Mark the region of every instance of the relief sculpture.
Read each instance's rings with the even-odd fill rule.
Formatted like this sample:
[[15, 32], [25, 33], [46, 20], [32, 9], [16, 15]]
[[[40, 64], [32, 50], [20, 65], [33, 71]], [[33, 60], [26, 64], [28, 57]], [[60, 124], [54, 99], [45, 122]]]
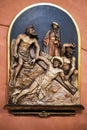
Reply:
[[16, 39], [12, 39], [11, 43], [10, 64], [9, 88], [9, 104], [28, 105], [69, 105], [80, 104], [80, 97], [78, 87], [78, 71], [76, 68], [76, 56], [75, 58], [74, 53], [76, 50], [76, 44], [74, 43], [65, 43], [61, 44], [61, 40], [60, 29], [58, 22], [53, 22], [52, 25], [52, 29], [48, 31], [46, 35], [42, 39], [44, 47], [44, 51], [41, 51], [40, 46], [38, 39], [38, 35], [35, 30], [34, 26], [30, 26], [26, 29], [24, 34], [19, 34]]
[[8, 35], [8, 99], [5, 108], [9, 110], [12, 114], [21, 115], [38, 115], [42, 117], [46, 117], [50, 115], [71, 115], [75, 114], [78, 110], [82, 110], [85, 108], [81, 104], [80, 98], [81, 100], [80, 71], [80, 36], [79, 29], [73, 17], [64, 9], [56, 5], [49, 3], [40, 3], [27, 7], [17, 14], [13, 20], [9, 28]]

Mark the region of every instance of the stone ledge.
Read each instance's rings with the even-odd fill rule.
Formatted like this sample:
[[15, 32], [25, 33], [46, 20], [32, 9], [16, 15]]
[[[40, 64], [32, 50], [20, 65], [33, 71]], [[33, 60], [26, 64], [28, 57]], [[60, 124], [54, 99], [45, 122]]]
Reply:
[[84, 106], [80, 104], [78, 105], [61, 105], [57, 106], [47, 105], [14, 105], [6, 104], [4, 108], [6, 109], [11, 113], [15, 115], [36, 115], [42, 117], [54, 116], [63, 115], [67, 115], [65, 116], [70, 115], [74, 115], [78, 112], [82, 112], [80, 111], [84, 110]]

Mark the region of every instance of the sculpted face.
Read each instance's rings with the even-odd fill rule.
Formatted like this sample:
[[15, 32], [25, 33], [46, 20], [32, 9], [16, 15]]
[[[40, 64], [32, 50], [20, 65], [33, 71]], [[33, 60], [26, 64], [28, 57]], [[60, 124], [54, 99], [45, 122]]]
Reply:
[[32, 27], [30, 28], [28, 28], [28, 32], [33, 35], [37, 34], [36, 33], [34, 28]]
[[38, 39], [36, 32], [33, 26], [31, 26], [27, 28], [25, 32], [25, 34], [31, 38], [35, 38]]
[[61, 62], [57, 59], [54, 59], [53, 62], [53, 67], [56, 68], [61, 66]]
[[55, 24], [53, 24], [53, 29], [57, 29], [59, 27]]
[[65, 52], [65, 56], [68, 58], [71, 58], [73, 55], [74, 49], [72, 48], [66, 48]]

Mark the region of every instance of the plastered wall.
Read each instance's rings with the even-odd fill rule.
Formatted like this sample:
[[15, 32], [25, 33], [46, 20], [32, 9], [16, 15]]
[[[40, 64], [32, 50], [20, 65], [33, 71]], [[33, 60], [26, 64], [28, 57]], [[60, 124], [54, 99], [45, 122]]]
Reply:
[[[87, 45], [86, 41], [87, 29], [87, 0], [48, 0], [50, 1], [42, 0], [0, 0], [0, 130], [87, 130]], [[51, 3], [56, 4], [67, 10], [73, 16], [77, 23], [79, 27], [81, 36], [81, 104], [83, 104], [85, 108], [85, 110], [80, 113], [78, 113], [74, 116], [64, 116], [66, 117], [61, 116], [45, 118], [41, 118], [32, 116], [15, 116], [8, 113], [6, 109], [5, 111], [3, 108], [6, 103], [7, 97], [7, 49], [8, 51], [7, 44], [7, 35], [10, 24], [15, 15], [20, 11], [27, 6], [31, 5], [32, 4], [39, 3], [41, 2], [47, 2]]]

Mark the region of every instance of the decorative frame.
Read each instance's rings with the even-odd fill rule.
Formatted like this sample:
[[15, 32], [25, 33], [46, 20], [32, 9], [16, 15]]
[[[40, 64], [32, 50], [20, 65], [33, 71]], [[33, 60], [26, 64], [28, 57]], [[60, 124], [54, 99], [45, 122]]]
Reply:
[[[50, 115], [71, 115], [75, 114], [77, 110], [83, 110], [84, 108], [80, 103], [80, 97], [81, 99], [80, 92], [80, 56], [81, 52], [80, 51], [81, 47], [80, 34], [78, 27], [73, 17], [64, 9], [56, 5], [49, 3], [40, 3], [38, 4], [32, 5], [22, 10], [13, 20], [10, 26], [8, 34], [8, 80], [9, 84], [8, 95], [8, 101], [6, 106], [5, 104], [5, 108], [9, 110], [12, 113], [16, 115], [38, 115], [42, 117], [46, 117]], [[31, 44], [31, 49], [28, 55], [26, 53], [25, 55], [23, 51], [20, 52], [22, 53], [17, 56], [12, 54], [19, 48], [16, 49], [15, 44], [18, 44], [18, 47], [22, 49], [23, 49], [24, 44], [24, 42], [23, 45], [19, 45], [20, 44], [16, 42], [18, 37], [22, 34], [23, 34], [22, 41], [23, 41], [23, 37], [25, 37], [24, 31], [28, 26], [32, 28], [32, 24], [34, 26], [37, 33], [39, 37], [39, 40], [37, 40], [40, 46], [39, 55], [34, 53], [39, 53], [36, 49], [37, 45], [36, 46], [37, 42], [35, 40], [32, 42], [36, 42], [35, 47]], [[53, 82], [56, 74], [53, 74], [54, 78], [50, 76], [50, 80], [52, 78], [51, 86], [46, 83], [50, 81], [45, 82], [43, 77], [49, 77], [49, 76], [45, 75], [49, 69], [47, 68], [46, 63], [50, 64], [46, 61], [48, 60], [53, 63], [54, 59], [54, 57], [58, 57], [60, 59], [58, 59], [63, 65], [59, 67], [58, 73], [63, 71], [65, 75], [60, 77], [65, 79], [60, 79], [59, 73], [58, 76], [59, 76], [56, 80], [54, 84]], [[30, 77], [32, 76], [33, 77], [29, 79], [29, 77], [25, 78], [24, 76], [23, 79], [22, 79], [23, 73], [20, 68], [20, 70], [17, 72], [16, 68], [18, 67], [18, 64], [22, 64], [21, 68], [25, 63], [23, 62], [27, 62], [24, 56], [29, 56], [30, 53], [32, 58], [30, 62], [34, 65], [38, 64], [43, 69], [44, 67], [44, 69], [43, 73], [41, 69], [39, 69], [40, 73], [35, 70], [37, 72], [33, 74], [33, 70], [32, 65], [30, 65], [29, 72], [27, 69], [27, 74], [29, 73]], [[31, 94], [26, 93], [25, 90], [29, 91], [30, 86], [34, 83], [34, 81], [40, 82], [39, 87], [41, 87], [39, 91], [39, 96], [34, 97], [31, 101], [32, 96], [30, 97]], [[61, 43], [61, 47], [59, 48], [61, 53], [60, 55], [57, 53], [53, 54], [53, 46], [50, 54], [50, 50], [48, 45], [47, 47], [48, 42], [51, 43], [52, 38], [56, 38], [54, 40], [60, 43]], [[57, 27], [59, 26], [61, 33], [61, 37], [59, 32], [55, 35], [51, 38], [50, 42], [48, 40], [48, 38], [51, 33], [46, 33], [47, 31], [52, 32], [51, 28], [54, 23]], [[70, 69], [66, 73], [63, 67], [66, 61], [68, 63], [67, 64], [65, 68], [67, 68], [69, 64], [70, 66], [74, 66], [74, 69], [72, 74], [67, 78]], [[66, 56], [64, 48], [68, 48], [68, 47], [76, 51], [75, 54], [72, 52], [73, 53], [71, 57], [66, 58]], [[74, 89], [71, 76], [75, 77], [73, 74], [76, 69], [79, 71], [75, 71], [75, 76], [78, 74], [77, 79], [78, 77], [75, 88]], [[47, 90], [42, 91], [43, 86], [40, 86], [41, 82], [46, 84], [49, 86]], [[76, 65], [72, 65], [75, 63], [72, 63], [73, 59], [72, 57], [76, 57], [74, 59], [76, 63]], [[39, 59], [38, 63], [35, 58], [35, 55], [37, 56], [36, 58]], [[13, 85], [13, 79], [14, 81], [17, 85]], [[24, 79], [26, 80], [27, 84], [25, 82], [23, 85]], [[15, 101], [17, 96], [19, 101]], [[44, 56], [45, 58], [44, 63], [40, 60], [44, 60]], [[64, 87], [63, 91], [61, 86], [65, 86]], [[16, 71], [18, 77], [15, 76]], [[37, 93], [37, 89], [33, 96]], [[18, 59], [21, 57], [22, 61]], [[56, 52], [56, 49], [54, 49], [54, 52]], [[38, 67], [34, 68], [38, 70]], [[43, 93], [41, 97], [41, 92]], [[43, 94], [44, 96], [46, 98], [43, 98]], [[42, 39], [44, 39], [43, 43]], [[56, 46], [56, 42], [55, 42], [55, 46]], [[44, 46], [42, 45], [47, 44]], [[51, 67], [50, 72], [52, 69]], [[19, 84], [18, 86], [17, 81]], [[57, 84], [60, 83], [60, 85]], [[38, 19], [38, 24], [37, 22]], [[71, 44], [74, 43], [76, 44]], [[53, 72], [54, 73], [55, 69]], [[54, 100], [56, 101], [51, 101]], [[20, 43], [21, 44], [21, 40]]]

